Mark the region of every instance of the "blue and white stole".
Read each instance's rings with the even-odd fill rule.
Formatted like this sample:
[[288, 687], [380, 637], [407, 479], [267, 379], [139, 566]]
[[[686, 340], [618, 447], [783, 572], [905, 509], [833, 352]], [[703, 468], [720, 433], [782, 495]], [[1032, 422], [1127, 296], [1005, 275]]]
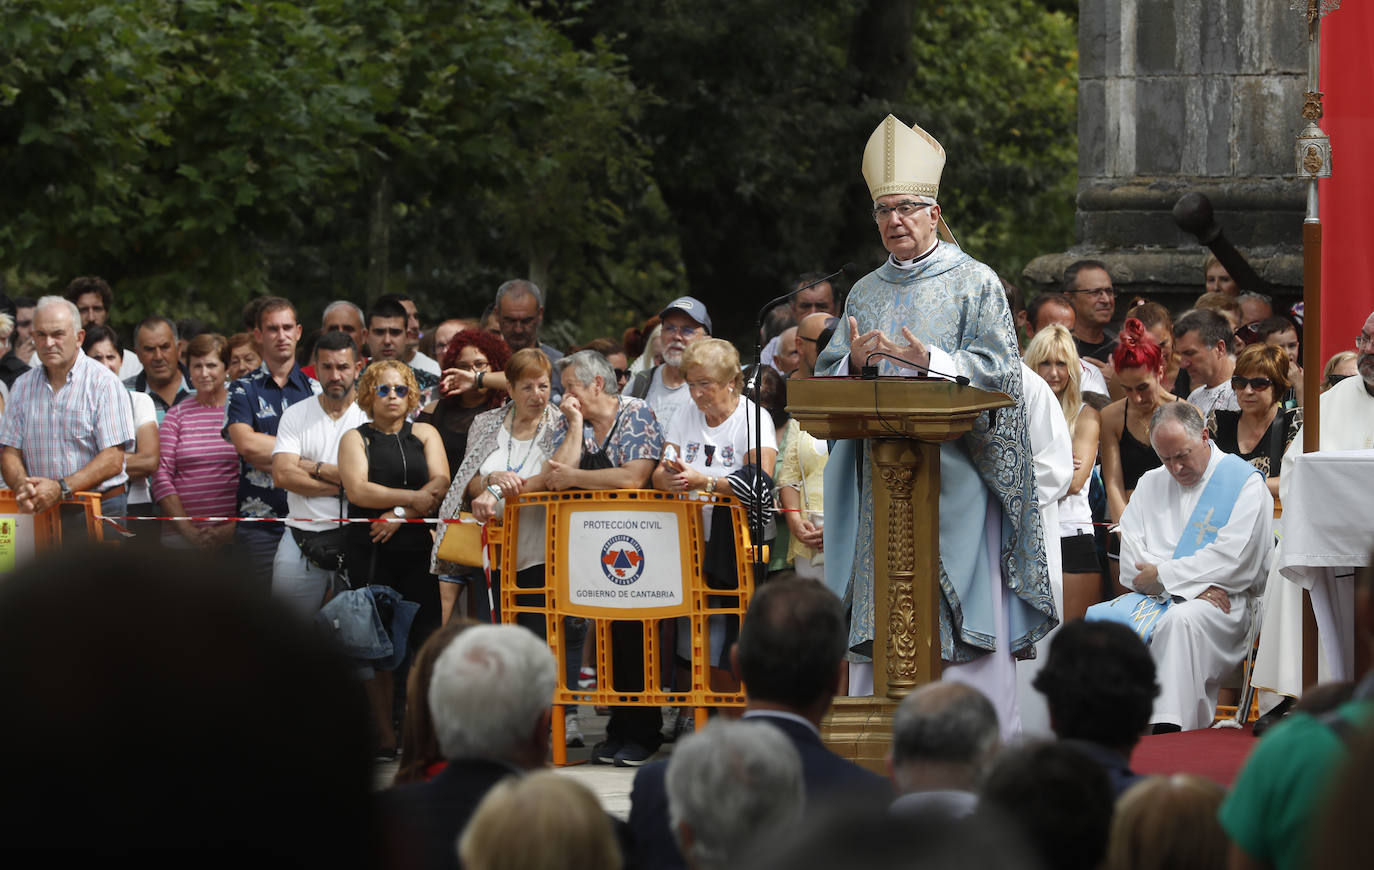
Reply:
[[[1262, 474], [1253, 465], [1232, 454], [1224, 454], [1208, 482], [1181, 535], [1171, 558], [1176, 560], [1189, 556], [1211, 544], [1228, 521], [1242, 489], [1250, 474]], [[1112, 601], [1091, 605], [1084, 618], [1089, 621], [1113, 621], [1123, 623], [1148, 643], [1164, 614], [1174, 601], [1166, 594], [1156, 597], [1137, 592], [1122, 594]]]

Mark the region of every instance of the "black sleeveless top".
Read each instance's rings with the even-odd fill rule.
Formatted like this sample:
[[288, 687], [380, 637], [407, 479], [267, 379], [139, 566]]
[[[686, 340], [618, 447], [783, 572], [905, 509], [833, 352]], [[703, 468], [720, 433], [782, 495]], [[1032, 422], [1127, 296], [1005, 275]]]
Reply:
[[456, 473], [466, 454], [469, 429], [476, 416], [492, 408], [486, 403], [473, 407], [466, 407], [456, 400], [441, 399], [431, 414], [421, 412], [415, 421], [430, 423], [438, 430], [445, 450], [451, 473]]
[[1240, 451], [1238, 440], [1238, 425], [1241, 415], [1240, 411], [1213, 410], [1208, 416], [1207, 425], [1213, 440], [1221, 451], [1234, 454], [1247, 461], [1268, 477], [1278, 476], [1283, 456], [1301, 426], [1301, 409], [1279, 409], [1273, 421], [1251, 451], [1246, 453]]
[[[413, 434], [411, 422], [406, 421], [398, 433], [384, 433], [377, 430], [368, 422], [356, 427], [362, 438], [368, 462], [368, 481], [379, 485], [400, 489], [418, 490], [429, 480], [429, 474], [423, 443]], [[433, 542], [426, 524], [405, 524], [391, 539], [380, 546], [382, 552], [419, 549], [428, 551]], [[351, 542], [361, 546], [371, 546], [367, 524], [349, 524]], [[348, 516], [373, 518], [387, 514], [391, 511], [359, 507], [350, 502]]]
[[1135, 488], [1141, 476], [1148, 471], [1163, 466], [1152, 446], [1140, 442], [1132, 435], [1124, 419], [1122, 434], [1119, 444], [1119, 452], [1124, 492], [1130, 492]]

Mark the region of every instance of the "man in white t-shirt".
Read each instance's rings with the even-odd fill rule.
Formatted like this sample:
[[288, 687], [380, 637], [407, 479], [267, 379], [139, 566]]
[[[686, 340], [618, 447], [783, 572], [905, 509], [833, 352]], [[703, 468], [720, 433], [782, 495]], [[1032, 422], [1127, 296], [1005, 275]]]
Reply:
[[366, 422], [367, 417], [355, 402], [355, 385], [362, 368], [358, 347], [346, 332], [336, 331], [322, 335], [313, 353], [316, 376], [324, 390], [318, 397], [291, 405], [282, 415], [272, 455], [273, 484], [287, 491], [288, 512], [287, 533], [281, 536], [273, 564], [272, 592], [307, 619], [320, 607], [331, 573], [338, 565], [318, 565], [303, 554], [329, 539], [326, 535], [339, 539], [333, 549], [342, 552], [342, 525], [333, 521], [347, 513], [337, 464], [337, 449], [343, 433]]
[[711, 336], [711, 319], [705, 305], [693, 297], [685, 296], [674, 300], [660, 312], [664, 363], [646, 372], [639, 373], [625, 391], [628, 395], [645, 400], [654, 412], [662, 429], [666, 432], [674, 416], [679, 409], [691, 403], [691, 398], [680, 368], [684, 351], [691, 343]]

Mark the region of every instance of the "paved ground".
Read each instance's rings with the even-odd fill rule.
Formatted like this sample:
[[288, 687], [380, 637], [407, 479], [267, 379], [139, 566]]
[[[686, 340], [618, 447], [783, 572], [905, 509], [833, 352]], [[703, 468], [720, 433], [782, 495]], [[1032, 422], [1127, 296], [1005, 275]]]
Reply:
[[[592, 707], [579, 707], [579, 725], [583, 732], [586, 746], [580, 749], [571, 747], [568, 751], [569, 764], [558, 771], [576, 779], [595, 793], [608, 813], [622, 819], [628, 818], [629, 798], [636, 768], [618, 768], [608, 765], [590, 763], [590, 747], [604, 737], [606, 717], [596, 715]], [[376, 787], [380, 789], [389, 786], [397, 768], [397, 763], [377, 764], [376, 771]], [[666, 757], [672, 746], [666, 743], [658, 757]]]

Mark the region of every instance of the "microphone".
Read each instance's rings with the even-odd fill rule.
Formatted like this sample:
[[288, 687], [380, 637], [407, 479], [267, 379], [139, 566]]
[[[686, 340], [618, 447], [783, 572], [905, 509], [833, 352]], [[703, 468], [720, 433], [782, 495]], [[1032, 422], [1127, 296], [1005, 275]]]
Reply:
[[878, 375], [878, 366], [869, 364], [874, 357], [885, 357], [902, 365], [936, 377], [955, 382], [958, 386], [967, 386], [971, 383], [968, 377], [961, 375], [952, 375], [934, 370], [922, 365], [902, 359], [881, 351], [873, 351], [865, 359], [865, 364], [861, 370], [861, 379], [876, 379]]

